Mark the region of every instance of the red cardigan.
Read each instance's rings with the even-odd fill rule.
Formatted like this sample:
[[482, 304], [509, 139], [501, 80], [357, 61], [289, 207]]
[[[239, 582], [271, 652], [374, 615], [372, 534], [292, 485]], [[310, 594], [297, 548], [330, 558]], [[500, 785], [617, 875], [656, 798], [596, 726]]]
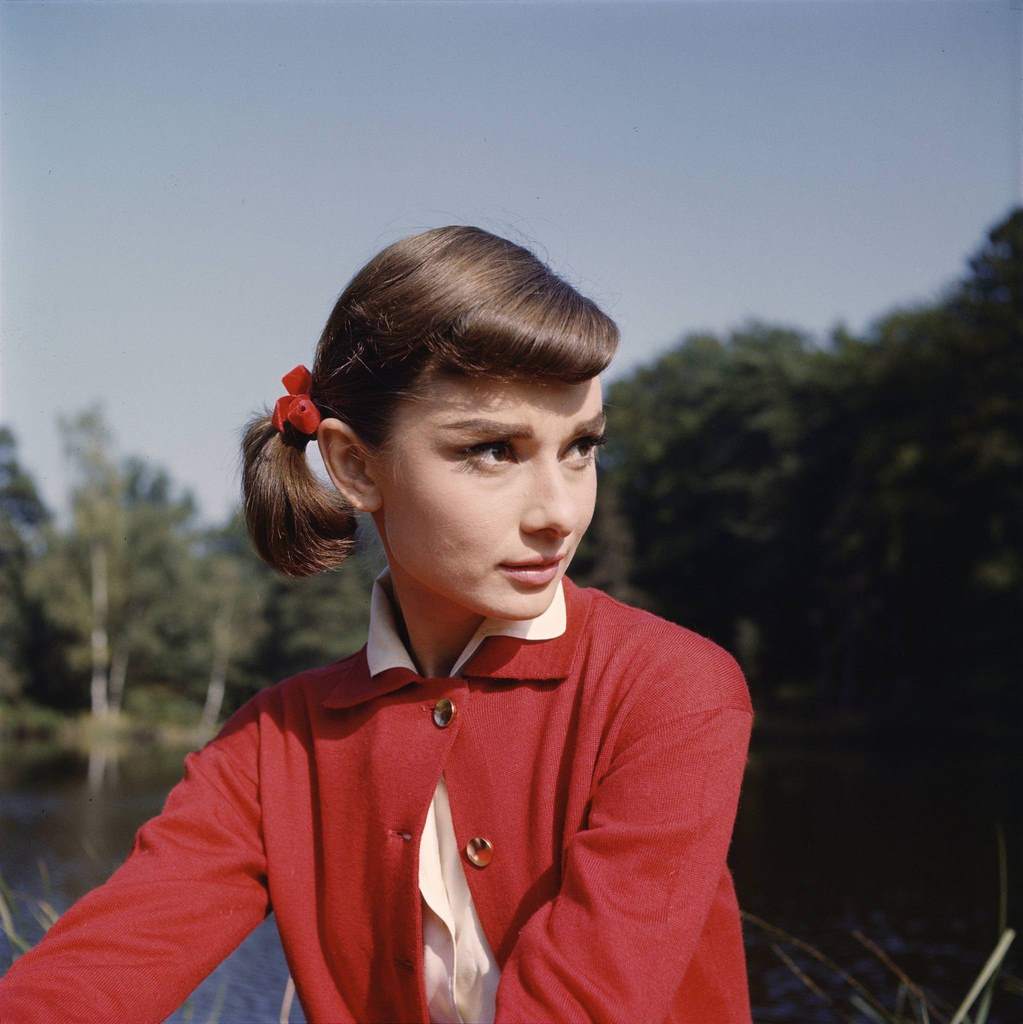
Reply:
[[[185, 771], [159, 815], [139, 828], [130, 855], [106, 883], [81, 898], [0, 981], [0, 1020], [6, 1024], [159, 1023], [273, 910], [301, 1004], [310, 1022], [427, 1022], [417, 850], [428, 807], [443, 770], [470, 894], [501, 970], [494, 1024], [565, 1022], [620, 1024], [748, 1024], [751, 1020], [741, 924], [732, 878], [726, 863], [753, 721], [749, 691], [737, 662], [719, 646], [692, 631], [564, 578], [567, 631], [551, 640], [487, 637], [456, 678], [426, 678], [397, 667], [369, 677], [364, 647], [341, 661], [298, 674], [258, 693], [229, 719], [215, 740], [185, 758]], [[441, 697], [453, 702], [455, 714], [433, 713]]]

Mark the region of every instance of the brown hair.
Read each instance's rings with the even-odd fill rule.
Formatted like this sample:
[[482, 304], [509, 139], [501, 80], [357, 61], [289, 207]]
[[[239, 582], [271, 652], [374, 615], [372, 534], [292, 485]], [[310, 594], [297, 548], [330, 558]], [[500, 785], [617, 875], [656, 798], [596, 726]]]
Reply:
[[[397, 402], [418, 397], [435, 374], [514, 380], [582, 382], [602, 373], [613, 357], [620, 337], [616, 323], [524, 247], [474, 226], [450, 225], [409, 236], [386, 247], [356, 273], [337, 300], [320, 337], [312, 370], [311, 396], [322, 416], [342, 419], [373, 449], [385, 447]], [[305, 576], [339, 566], [352, 551], [357, 522], [354, 509], [337, 489], [322, 483], [306, 462], [305, 445], [311, 439], [286, 422], [283, 434], [273, 426], [268, 408], [246, 423], [242, 444], [242, 484], [247, 528], [260, 557], [286, 576]]]

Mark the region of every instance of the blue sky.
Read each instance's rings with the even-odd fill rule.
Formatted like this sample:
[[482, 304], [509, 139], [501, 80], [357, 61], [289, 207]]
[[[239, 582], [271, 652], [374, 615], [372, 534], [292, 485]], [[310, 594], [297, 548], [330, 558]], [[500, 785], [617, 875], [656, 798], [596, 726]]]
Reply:
[[618, 321], [623, 341], [606, 383], [698, 328], [725, 332], [751, 316], [806, 329], [822, 339], [839, 320], [858, 332], [893, 306], [928, 300], [957, 278], [990, 227], [1020, 201], [1021, 2], [829, 1], [719, 3], [3, 3], [0, 7], [0, 420], [15, 429], [21, 453], [51, 507], [63, 508], [66, 488], [56, 417], [101, 400], [121, 451], [152, 459], [197, 494], [205, 519], [218, 519], [237, 501], [239, 430], [249, 414], [284, 392], [279, 377], [298, 362], [310, 364], [319, 331], [340, 290], [365, 259], [396, 238], [445, 223], [473, 223], [528, 245]]

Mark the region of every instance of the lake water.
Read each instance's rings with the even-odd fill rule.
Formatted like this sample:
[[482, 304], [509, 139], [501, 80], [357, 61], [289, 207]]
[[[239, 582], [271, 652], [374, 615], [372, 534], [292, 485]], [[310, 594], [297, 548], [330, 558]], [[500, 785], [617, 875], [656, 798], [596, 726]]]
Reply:
[[[759, 743], [755, 734], [729, 861], [743, 909], [816, 946], [893, 1008], [897, 986], [890, 971], [852, 935], [858, 929], [925, 990], [937, 1011], [932, 1020], [950, 1017], [997, 940], [998, 873], [996, 823], [1002, 824], [1008, 853], [1008, 926], [1023, 928], [1023, 755], [1012, 750], [986, 754], [945, 745], [826, 750]], [[0, 748], [0, 869], [9, 885], [26, 898], [48, 897], [59, 910], [105, 879], [126, 855], [139, 824], [159, 811], [168, 790], [181, 775], [183, 753], [150, 748], [95, 755], [8, 746]], [[218, 1007], [221, 1024], [276, 1023], [288, 975], [272, 916], [252, 933], [169, 1020], [203, 1024]], [[748, 917], [745, 926], [754, 1020], [803, 1024], [868, 1020], [849, 1003], [850, 990], [791, 944], [779, 943], [836, 1004], [812, 993], [778, 957], [766, 932]], [[1016, 991], [1001, 986], [992, 1005], [989, 1024], [1019, 1024], [1023, 1019], [1023, 982]], [[34, 941], [41, 931], [20, 900], [15, 907], [22, 935]], [[1018, 979], [1023, 956], [1023, 936], [1010, 953], [1007, 970]], [[0, 934], [0, 971], [10, 962], [11, 951]], [[296, 999], [289, 1019], [305, 1021]]]

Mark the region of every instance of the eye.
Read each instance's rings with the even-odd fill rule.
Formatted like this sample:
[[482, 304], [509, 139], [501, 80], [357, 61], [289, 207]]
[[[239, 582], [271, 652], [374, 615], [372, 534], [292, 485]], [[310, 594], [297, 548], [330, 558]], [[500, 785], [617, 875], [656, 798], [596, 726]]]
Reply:
[[595, 461], [600, 447], [606, 444], [608, 439], [606, 433], [586, 435], [580, 438], [575, 442], [575, 446], [579, 448], [587, 461]]
[[[510, 440], [495, 440], [481, 443], [460, 449], [459, 453], [468, 465], [484, 468], [490, 468], [514, 461], [513, 447]], [[571, 446], [579, 451], [582, 457], [580, 461], [584, 466], [596, 461], [597, 450], [608, 442], [606, 433], [585, 435], [577, 439]]]
[[461, 454], [471, 463], [486, 466], [493, 465], [505, 460], [499, 458], [493, 459], [486, 457], [492, 452], [502, 455], [507, 455], [510, 451], [510, 444], [506, 441], [489, 441], [461, 449]]

